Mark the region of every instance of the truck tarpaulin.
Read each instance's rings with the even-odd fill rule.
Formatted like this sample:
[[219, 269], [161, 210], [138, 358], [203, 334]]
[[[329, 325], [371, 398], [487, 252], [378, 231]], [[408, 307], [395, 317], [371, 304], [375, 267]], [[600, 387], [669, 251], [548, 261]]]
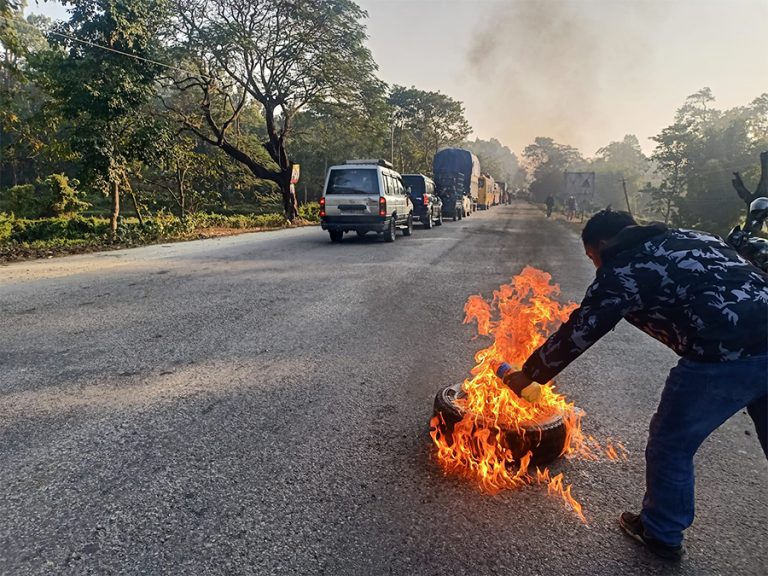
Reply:
[[478, 196], [478, 179], [480, 175], [480, 165], [477, 157], [469, 150], [457, 148], [446, 148], [436, 153], [433, 162], [433, 171], [437, 184], [445, 178], [443, 177], [460, 175], [460, 181], [462, 189], [462, 194], [470, 196], [476, 200]]

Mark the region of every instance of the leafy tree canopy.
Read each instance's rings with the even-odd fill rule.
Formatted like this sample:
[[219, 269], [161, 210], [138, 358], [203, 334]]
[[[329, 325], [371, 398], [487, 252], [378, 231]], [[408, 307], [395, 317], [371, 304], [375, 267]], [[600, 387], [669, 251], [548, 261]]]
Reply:
[[395, 156], [395, 166], [403, 172], [412, 172], [431, 173], [433, 156], [442, 147], [460, 145], [472, 130], [465, 117], [463, 104], [439, 92], [431, 92], [394, 85], [389, 96], [389, 103], [392, 109], [393, 135], [394, 144], [397, 149]]
[[[178, 73], [169, 85], [178, 91], [191, 91], [200, 103], [199, 114], [187, 114], [174, 108], [188, 129], [207, 142], [220, 148], [250, 169], [255, 176], [278, 183], [283, 194], [285, 214], [289, 221], [297, 215], [296, 199], [290, 186], [292, 162], [287, 151], [287, 139], [295, 116], [303, 107], [324, 102], [358, 103], [374, 77], [376, 66], [365, 44], [365, 28], [362, 21], [368, 14], [349, 0], [173, 0], [175, 16], [171, 33], [176, 53], [185, 55], [181, 62], [195, 70], [193, 74]], [[266, 163], [254, 149], [234, 142], [231, 134], [239, 129], [242, 112], [253, 102], [259, 102], [267, 133], [261, 143], [270, 160]]]

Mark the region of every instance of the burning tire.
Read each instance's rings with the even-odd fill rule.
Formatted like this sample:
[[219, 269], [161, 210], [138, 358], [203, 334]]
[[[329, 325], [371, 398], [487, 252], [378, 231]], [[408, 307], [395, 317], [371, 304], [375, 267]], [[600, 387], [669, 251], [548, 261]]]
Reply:
[[[508, 429], [504, 431], [504, 438], [516, 461], [518, 461], [530, 451], [531, 455], [530, 466], [543, 466], [558, 458], [563, 452], [567, 438], [567, 433], [565, 424], [561, 414], [556, 414], [544, 420], [523, 425], [520, 430], [514, 429]], [[454, 426], [464, 418], [465, 412], [454, 402], [462, 393], [460, 384], [443, 388], [437, 394], [434, 404], [434, 415], [438, 417], [440, 430], [448, 442], [452, 442], [451, 437]], [[483, 427], [482, 420], [478, 419], [475, 427]]]

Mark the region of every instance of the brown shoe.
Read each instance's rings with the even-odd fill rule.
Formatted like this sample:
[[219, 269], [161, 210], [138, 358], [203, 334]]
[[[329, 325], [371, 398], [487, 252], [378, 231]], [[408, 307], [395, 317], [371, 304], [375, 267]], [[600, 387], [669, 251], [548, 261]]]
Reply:
[[683, 545], [673, 546], [669, 546], [646, 534], [639, 515], [628, 512], [623, 512], [619, 519], [619, 524], [626, 534], [644, 545], [652, 552], [658, 556], [665, 559], [679, 561], [684, 553]]

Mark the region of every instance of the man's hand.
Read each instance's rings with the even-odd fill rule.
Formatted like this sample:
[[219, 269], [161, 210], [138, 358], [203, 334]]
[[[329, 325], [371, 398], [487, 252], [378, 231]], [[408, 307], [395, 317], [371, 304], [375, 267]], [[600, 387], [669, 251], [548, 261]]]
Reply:
[[540, 399], [541, 393], [541, 386], [533, 381], [521, 371], [507, 373], [502, 380], [514, 393], [531, 403], [535, 403]]
[[504, 375], [503, 382], [517, 394], [520, 395], [521, 391], [533, 382], [529, 377], [527, 377], [523, 371], [513, 371], [515, 372], [510, 372]]

